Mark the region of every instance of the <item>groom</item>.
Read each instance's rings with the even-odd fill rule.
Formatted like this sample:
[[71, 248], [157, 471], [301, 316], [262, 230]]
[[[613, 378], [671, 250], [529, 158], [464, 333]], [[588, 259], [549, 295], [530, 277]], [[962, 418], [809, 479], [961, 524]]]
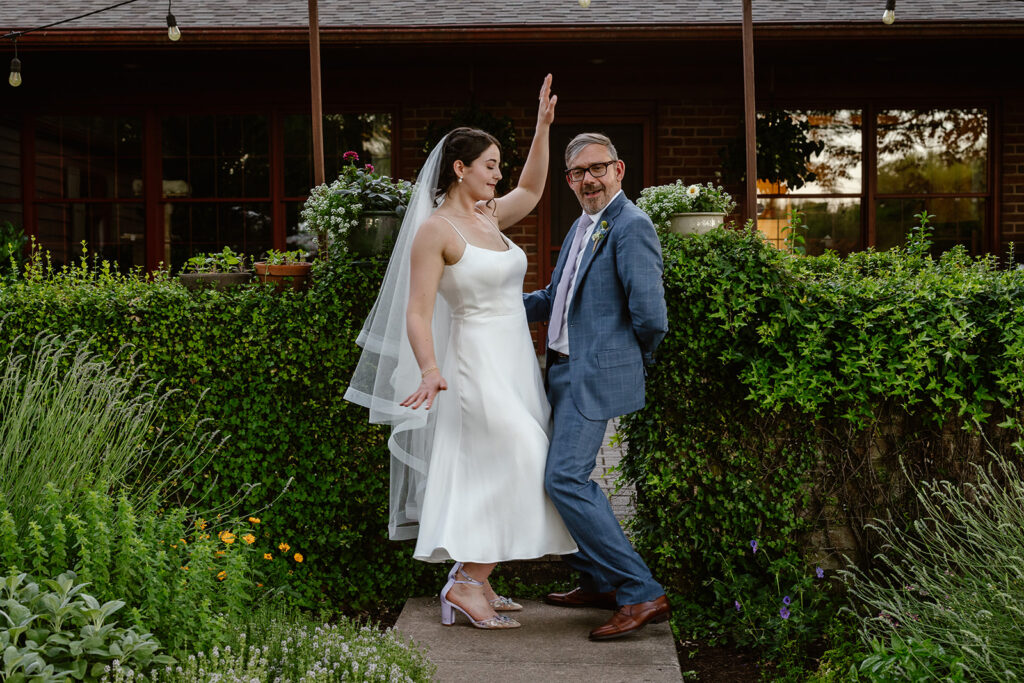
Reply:
[[545, 475], [545, 488], [579, 547], [579, 552], [562, 558], [581, 574], [581, 585], [568, 593], [551, 593], [546, 598], [547, 603], [575, 607], [598, 607], [617, 610], [607, 623], [589, 633], [592, 640], [613, 639], [637, 631], [647, 624], [666, 620], [671, 609], [663, 590], [623, 533], [602, 490], [590, 479], [609, 419], [642, 408], [645, 402], [644, 367], [652, 362], [654, 350], [667, 332], [667, 313], [663, 290], [660, 244], [651, 221], [620, 191], [625, 168], [610, 139], [601, 134], [587, 133], [575, 137], [566, 148], [566, 178], [584, 210], [565, 239], [548, 288], [523, 295], [529, 322], [549, 320], [547, 362], [548, 397], [552, 406], [554, 423]]

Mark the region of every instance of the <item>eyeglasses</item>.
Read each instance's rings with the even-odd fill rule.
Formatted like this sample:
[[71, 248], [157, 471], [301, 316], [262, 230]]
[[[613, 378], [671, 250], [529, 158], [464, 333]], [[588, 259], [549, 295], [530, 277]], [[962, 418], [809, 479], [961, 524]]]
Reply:
[[611, 165], [617, 163], [617, 160], [611, 160], [611, 161], [594, 164], [585, 168], [573, 168], [565, 170], [565, 176], [571, 182], [579, 182], [583, 180], [588, 171], [593, 178], [600, 178], [607, 174], [608, 168]]

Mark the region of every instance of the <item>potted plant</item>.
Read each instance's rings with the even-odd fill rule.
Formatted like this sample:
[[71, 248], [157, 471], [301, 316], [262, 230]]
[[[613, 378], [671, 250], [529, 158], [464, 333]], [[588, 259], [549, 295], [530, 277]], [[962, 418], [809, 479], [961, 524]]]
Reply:
[[736, 205], [730, 194], [720, 186], [715, 186], [711, 183], [686, 185], [680, 179], [672, 184], [648, 187], [642, 190], [637, 206], [648, 214], [657, 228], [681, 234], [701, 234], [722, 224], [726, 215], [732, 212]]
[[301, 212], [303, 222], [300, 231], [317, 235], [326, 232], [331, 246], [329, 252], [331, 256], [352, 253], [363, 257], [382, 252], [393, 243], [412, 192], [412, 185], [408, 181], [394, 180], [375, 171], [371, 164], [357, 165], [359, 158], [357, 152], [349, 151], [342, 156], [349, 164], [343, 167], [336, 181], [313, 188]]
[[295, 291], [305, 290], [308, 286], [308, 281], [312, 263], [305, 260], [306, 254], [301, 251], [280, 251], [272, 249], [266, 252], [265, 258], [261, 261], [254, 263], [254, 270], [259, 281], [275, 284], [274, 291], [279, 292], [289, 288]]
[[225, 246], [221, 252], [215, 252], [198, 254], [187, 260], [179, 273], [179, 281], [187, 288], [192, 290], [209, 287], [219, 290], [223, 290], [245, 284], [251, 281], [253, 273], [245, 268], [245, 255], [234, 252], [230, 247]]

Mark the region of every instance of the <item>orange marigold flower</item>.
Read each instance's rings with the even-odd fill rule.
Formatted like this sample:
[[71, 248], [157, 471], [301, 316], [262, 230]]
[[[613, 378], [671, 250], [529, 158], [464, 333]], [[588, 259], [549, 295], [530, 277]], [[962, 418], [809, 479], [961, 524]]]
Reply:
[[245, 542], [250, 545], [254, 543], [256, 539], [254, 535], [248, 533], [242, 536], [242, 537]]
[[188, 571], [189, 569], [189, 567], [187, 566], [183, 566], [180, 568], [184, 571]]
[[272, 560], [272, 554], [270, 553], [265, 553], [263, 557], [264, 557], [265, 560]]
[[257, 587], [260, 588], [258, 587], [263, 587], [263, 584], [261, 583], [257, 583]]
[[201, 530], [205, 530], [208, 524], [206, 520], [202, 518], [200, 518], [200, 519], [196, 521], [196, 526]]
[[223, 556], [225, 553], [225, 551], [221, 550], [217, 550], [215, 554], [219, 557], [219, 556]]
[[260, 524], [261, 522], [260, 518], [254, 517], [249, 517], [248, 520], [251, 523], [256, 524]]
[[187, 541], [183, 538], [180, 538], [179, 540], [183, 545], [187, 545]]
[[302, 563], [304, 559], [302, 555], [299, 553], [295, 553], [294, 558], [294, 560], [298, 563]]
[[289, 546], [287, 543], [281, 542], [278, 547], [280, 551], [287, 552], [290, 548], [290, 544]]
[[222, 570], [217, 575], [217, 579], [223, 581], [226, 577], [226, 571]]
[[199, 540], [208, 540], [209, 538], [209, 534], [204, 534], [199, 537]]
[[220, 532], [218, 536], [220, 540], [227, 544], [231, 544], [235, 541], [236, 537], [229, 531], [225, 530]]

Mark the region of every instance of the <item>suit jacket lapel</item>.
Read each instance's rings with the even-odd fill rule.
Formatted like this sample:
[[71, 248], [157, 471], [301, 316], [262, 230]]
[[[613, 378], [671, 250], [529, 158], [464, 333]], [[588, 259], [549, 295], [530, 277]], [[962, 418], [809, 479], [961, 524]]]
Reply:
[[583, 280], [587, 273], [591, 264], [599, 251], [608, 239], [607, 233], [613, 228], [615, 219], [617, 218], [625, 204], [626, 199], [623, 193], [610, 203], [602, 215], [600, 220], [594, 230], [594, 235], [603, 223], [607, 223], [604, 238], [595, 243], [592, 238], [588, 244], [581, 245], [584, 250], [583, 259], [580, 264], [579, 271], [576, 277], [576, 283], [573, 293], [573, 300], [581, 289]]

